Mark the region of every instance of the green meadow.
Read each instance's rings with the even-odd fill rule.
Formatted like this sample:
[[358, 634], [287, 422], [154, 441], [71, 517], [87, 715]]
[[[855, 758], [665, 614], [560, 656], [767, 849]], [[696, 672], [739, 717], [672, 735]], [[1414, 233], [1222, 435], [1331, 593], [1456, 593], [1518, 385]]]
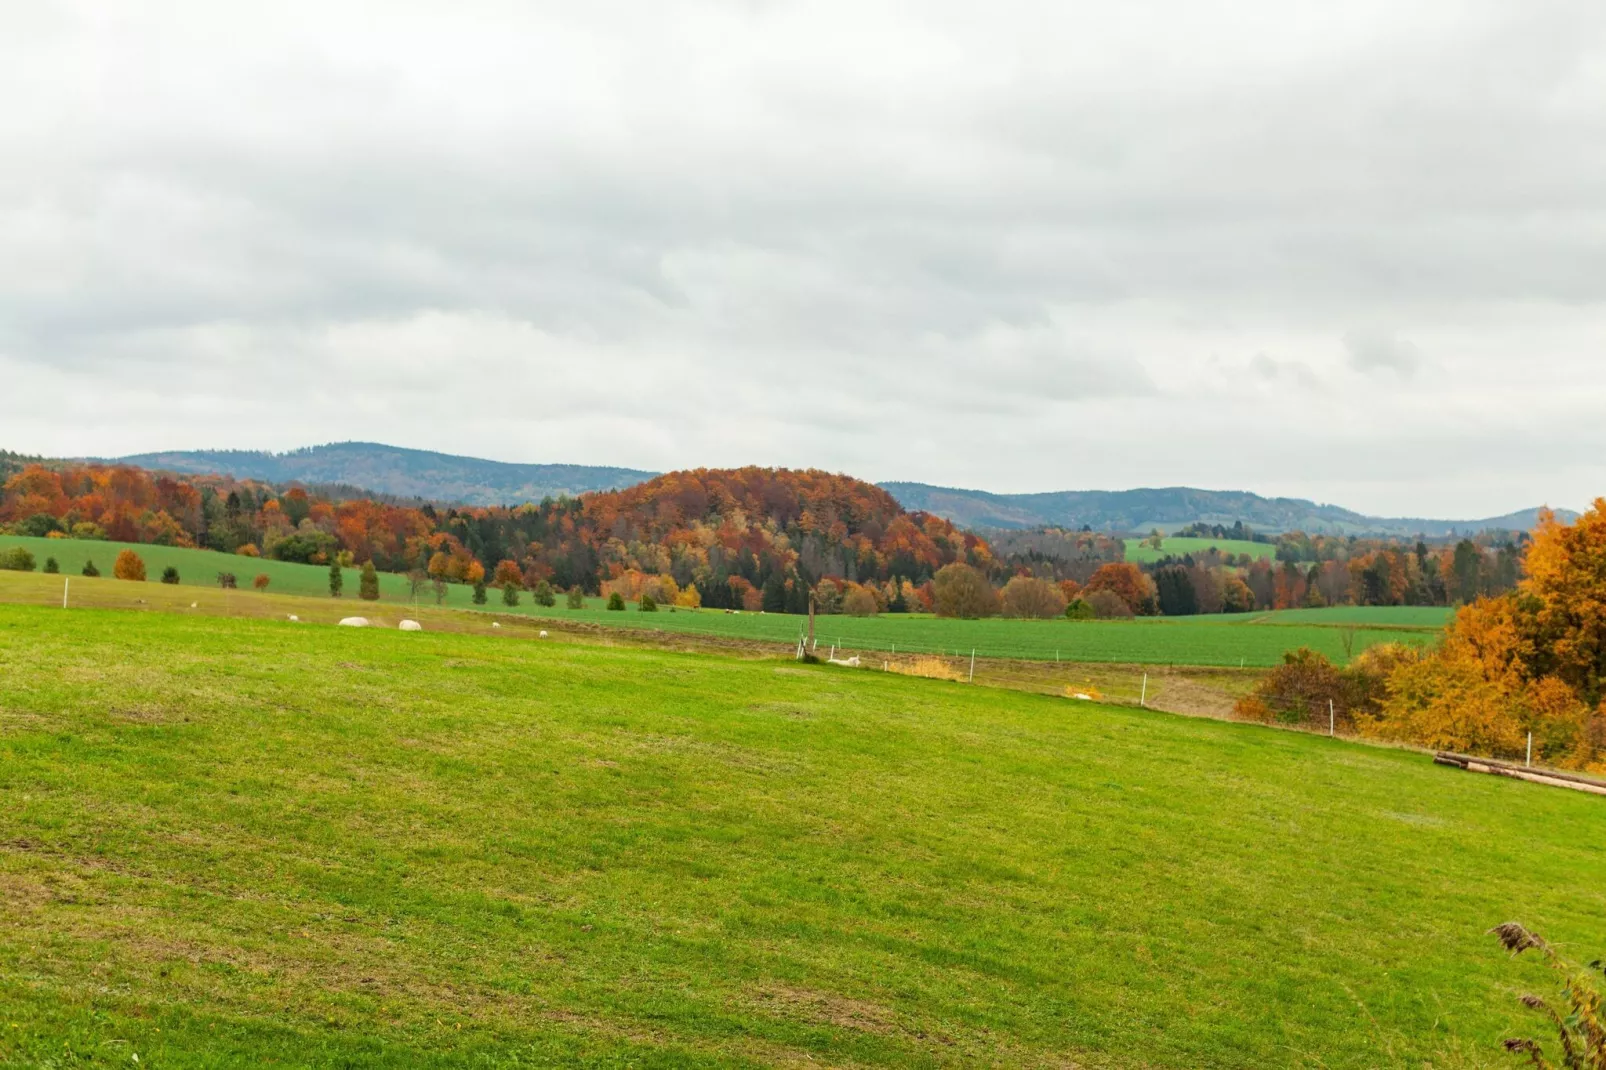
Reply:
[[105, 1067], [1028, 1066], [1129, 1068], [1506, 1066], [1500, 1038], [1537, 1029], [1514, 995], [1552, 986], [1536, 962], [1508, 960], [1484, 930], [1518, 918], [1583, 959], [1606, 952], [1606, 810], [1596, 797], [1434, 767], [1423, 755], [1268, 729], [853, 670], [499, 635], [418, 634], [170, 613], [0, 605], [0, 1063]]
[[[1404, 607], [1364, 607], [1271, 614], [1107, 621], [948, 620], [919, 613], [860, 618], [835, 615], [816, 618], [816, 637], [825, 653], [834, 645], [850, 653], [925, 653], [1051, 661], [1262, 667], [1278, 664], [1285, 652], [1306, 645], [1339, 662], [1378, 642], [1433, 643], [1437, 638], [1428, 622], [1444, 620], [1445, 610]], [[795, 644], [807, 622], [794, 615], [660, 609], [655, 613], [605, 611], [601, 599], [591, 598], [583, 610], [536, 606], [526, 591], [515, 608], [502, 605], [500, 591], [491, 589], [486, 607], [473, 607], [470, 588], [453, 584], [446, 589], [446, 607], [531, 615], [607, 627], [624, 627], [779, 644]], [[178, 569], [183, 585], [215, 586], [218, 571], [233, 571], [244, 589], [259, 572], [270, 576], [269, 593], [327, 597], [327, 568], [239, 557], [209, 551], [133, 545], [145, 561], [150, 582], [169, 564]], [[56, 557], [64, 574], [76, 575], [90, 557], [107, 577], [121, 543], [0, 537], [0, 547], [24, 543], [35, 553], [41, 567], [47, 554]], [[381, 574], [382, 601], [392, 604], [410, 603], [410, 588], [405, 576]], [[364, 604], [356, 598], [358, 570], [346, 569], [343, 603], [359, 614]], [[434, 592], [427, 587], [418, 596], [421, 605], [434, 605]]]
[[1172, 537], [1163, 538], [1163, 549], [1157, 550], [1140, 538], [1125, 539], [1127, 561], [1150, 563], [1168, 556], [1180, 557], [1187, 554], [1197, 554], [1213, 548], [1225, 554], [1242, 555], [1246, 554], [1256, 558], [1272, 558], [1275, 554], [1275, 545], [1244, 540], [1218, 539], [1194, 537]]

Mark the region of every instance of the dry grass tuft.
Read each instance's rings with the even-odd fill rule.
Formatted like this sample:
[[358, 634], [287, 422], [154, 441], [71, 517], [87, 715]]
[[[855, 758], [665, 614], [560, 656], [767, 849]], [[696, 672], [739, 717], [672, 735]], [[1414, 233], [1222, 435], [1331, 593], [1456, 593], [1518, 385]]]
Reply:
[[923, 657], [905, 661], [893, 661], [889, 663], [890, 671], [908, 675], [941, 680], [962, 681], [966, 678], [965, 674], [954, 668], [942, 659], [934, 657]]

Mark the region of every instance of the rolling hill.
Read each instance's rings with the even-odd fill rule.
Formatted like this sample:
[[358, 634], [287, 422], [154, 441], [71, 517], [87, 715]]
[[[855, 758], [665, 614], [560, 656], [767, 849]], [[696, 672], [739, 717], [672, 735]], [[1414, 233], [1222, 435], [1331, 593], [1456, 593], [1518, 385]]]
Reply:
[[[1005, 494], [893, 480], [878, 484], [908, 510], [929, 512], [971, 529], [1006, 529], [1088, 526], [1097, 531], [1123, 533], [1170, 532], [1196, 522], [1229, 526], [1240, 521], [1262, 532], [1300, 531], [1329, 534], [1439, 537], [1494, 529], [1529, 530], [1536, 524], [1537, 507], [1500, 516], [1459, 520], [1371, 516], [1339, 506], [1294, 498], [1271, 498], [1245, 491], [1223, 491], [1181, 487]], [[470, 505], [516, 505], [552, 497], [627, 488], [656, 477], [657, 473], [627, 468], [560, 464], [516, 464], [373, 443], [349, 442], [308, 447], [283, 453], [229, 450], [174, 451], [138, 454], [111, 459], [118, 463], [185, 474], [222, 474], [277, 483], [340, 485], [391, 495]], [[1556, 510], [1565, 522], [1576, 518], [1575, 512]]]
[[622, 488], [652, 478], [656, 473], [624, 468], [561, 464], [516, 464], [364, 442], [346, 442], [309, 447], [282, 453], [260, 451], [208, 450], [147, 453], [115, 458], [116, 463], [186, 474], [223, 474], [275, 483], [342, 484], [391, 495], [476, 505], [515, 505], [555, 497]]
[[[1495, 529], [1530, 530], [1537, 521], [1537, 507], [1496, 517], [1464, 520], [1374, 517], [1340, 507], [1301, 499], [1265, 497], [1248, 492], [1206, 490], [1183, 487], [1134, 489], [1122, 491], [1069, 491], [1020, 494], [1002, 494], [908, 482], [881, 483], [905, 508], [933, 513], [968, 528], [1090, 527], [1096, 531], [1123, 532], [1172, 531], [1195, 522], [1228, 525], [1240, 521], [1263, 532], [1299, 531], [1343, 535], [1442, 536]], [[1558, 516], [1570, 522], [1577, 514], [1557, 509]]]

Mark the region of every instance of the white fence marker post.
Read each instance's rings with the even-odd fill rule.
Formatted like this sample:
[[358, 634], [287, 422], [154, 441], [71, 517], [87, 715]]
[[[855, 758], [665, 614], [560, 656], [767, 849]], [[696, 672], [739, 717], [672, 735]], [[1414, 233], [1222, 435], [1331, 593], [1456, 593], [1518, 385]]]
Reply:
[[1533, 733], [1529, 730], [1527, 737], [1527, 750], [1526, 765], [1531, 768], [1532, 762], [1532, 739]]
[[1336, 715], [1335, 713], [1334, 700], [1330, 698], [1329, 702], [1330, 712], [1330, 722], [1329, 731], [1330, 737], [1335, 735]]
[[1142, 687], [1140, 694], [1140, 707], [1146, 707], [1146, 688], [1147, 676], [1146, 672], [1143, 676]]
[[970, 664], [969, 682], [973, 683], [974, 678], [975, 658], [975, 650], [973, 647]]
[[68, 608], [68, 594], [70, 587], [70, 577], [64, 577], [64, 586], [62, 607], [65, 609]]

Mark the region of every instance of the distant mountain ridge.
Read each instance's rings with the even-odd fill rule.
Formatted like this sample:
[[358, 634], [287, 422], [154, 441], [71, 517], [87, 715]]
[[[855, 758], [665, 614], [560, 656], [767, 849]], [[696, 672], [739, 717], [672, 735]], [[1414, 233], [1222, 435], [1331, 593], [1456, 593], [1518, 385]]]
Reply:
[[[908, 482], [880, 483], [907, 509], [928, 511], [963, 527], [1015, 529], [1048, 526], [1078, 528], [1085, 524], [1096, 531], [1125, 532], [1172, 531], [1196, 522], [1230, 526], [1237, 520], [1266, 533], [1298, 530], [1314, 534], [1413, 536], [1446, 536], [1494, 529], [1531, 530], [1537, 522], [1538, 507], [1486, 519], [1454, 520], [1373, 517], [1337, 506], [1290, 498], [1268, 498], [1248, 492], [1203, 490], [1183, 487], [1137, 489], [1122, 491], [1073, 491], [1018, 494], [1002, 494]], [[1578, 515], [1567, 510], [1556, 510], [1558, 517], [1568, 522]]]
[[[1312, 533], [1445, 536], [1491, 529], [1530, 530], [1537, 521], [1537, 507], [1486, 519], [1455, 520], [1373, 517], [1337, 506], [1290, 498], [1269, 498], [1248, 492], [1206, 490], [1182, 487], [1005, 494], [893, 480], [879, 484], [906, 509], [926, 511], [966, 528], [1016, 529], [1049, 526], [1123, 532], [1172, 531], [1196, 522], [1229, 526], [1238, 521], [1267, 533], [1300, 530]], [[623, 489], [657, 477], [659, 473], [628, 468], [563, 464], [516, 464], [364, 442], [344, 442], [283, 452], [218, 450], [154, 452], [115, 458], [116, 462], [186, 474], [225, 474], [277, 483], [297, 481], [311, 485], [343, 485], [399, 497], [477, 505], [516, 505], [551, 497]], [[1563, 520], [1575, 519], [1575, 512], [1556, 510]]]
[[555, 497], [628, 487], [654, 477], [657, 473], [626, 468], [561, 464], [516, 464], [364, 442], [346, 442], [309, 447], [282, 453], [262, 451], [214, 450], [155, 452], [115, 458], [116, 462], [152, 469], [191, 474], [222, 474], [277, 483], [296, 481], [308, 484], [343, 484], [386, 494], [476, 505], [515, 505]]

